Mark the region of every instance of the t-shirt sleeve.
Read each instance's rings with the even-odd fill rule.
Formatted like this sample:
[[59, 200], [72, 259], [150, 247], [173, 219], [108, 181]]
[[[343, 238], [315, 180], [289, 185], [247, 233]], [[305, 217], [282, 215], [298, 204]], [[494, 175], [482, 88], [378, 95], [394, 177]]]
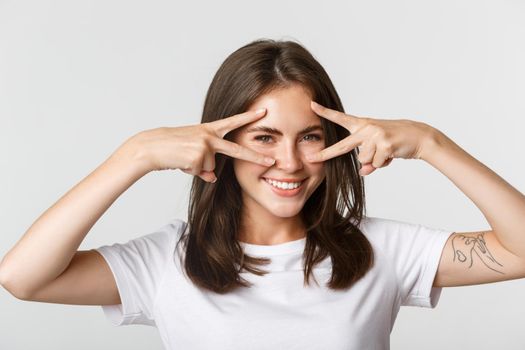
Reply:
[[453, 231], [439, 228], [434, 228], [419, 224], [383, 218], [372, 218], [374, 229], [384, 232], [384, 243], [388, 252], [389, 259], [392, 263], [396, 274], [401, 301], [401, 306], [413, 306], [429, 308], [435, 308], [441, 295], [442, 287], [432, 287], [435, 278], [441, 257], [446, 241]]
[[138, 324], [156, 326], [153, 310], [158, 288], [162, 280], [167, 265], [174, 251], [176, 238], [182, 223], [179, 219], [175, 219], [153, 232], [131, 240], [123, 244], [119, 243], [101, 246], [95, 249], [103, 256], [112, 272], [120, 295], [121, 304], [113, 305], [101, 305], [104, 313], [108, 320], [115, 326]]
[[413, 306], [429, 308], [435, 308], [441, 295], [442, 287], [432, 287], [434, 281], [445, 244], [452, 231], [436, 228], [414, 223], [400, 222], [398, 227], [399, 231], [399, 250], [395, 251], [396, 255], [395, 264], [399, 279], [400, 290], [402, 299], [401, 306]]

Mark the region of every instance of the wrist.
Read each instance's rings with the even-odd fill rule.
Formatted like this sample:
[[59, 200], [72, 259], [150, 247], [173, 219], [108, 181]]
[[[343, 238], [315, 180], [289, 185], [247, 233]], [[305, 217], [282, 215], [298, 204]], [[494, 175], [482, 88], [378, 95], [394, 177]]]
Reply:
[[151, 165], [146, 154], [145, 154], [144, 150], [140, 145], [138, 134], [131, 137], [124, 142], [110, 157], [111, 160], [125, 164], [135, 172], [137, 176], [141, 177], [152, 171]]
[[439, 130], [429, 125], [428, 126], [428, 131], [423, 141], [419, 158], [425, 161], [429, 161], [433, 155], [437, 154], [442, 147], [446, 144], [448, 137], [443, 133]]

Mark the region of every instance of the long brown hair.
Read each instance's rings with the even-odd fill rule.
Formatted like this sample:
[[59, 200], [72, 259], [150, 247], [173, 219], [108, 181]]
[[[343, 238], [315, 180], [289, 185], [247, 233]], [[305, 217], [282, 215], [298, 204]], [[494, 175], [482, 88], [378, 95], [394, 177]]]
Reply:
[[[238, 241], [238, 235], [242, 205], [241, 189], [234, 173], [232, 158], [216, 152], [216, 166], [214, 171], [218, 179], [213, 185], [195, 176], [191, 188], [188, 212], [188, 229], [177, 244], [184, 242], [185, 258], [181, 265], [192, 282], [199, 287], [221, 294], [230, 292], [240, 287], [249, 287], [253, 285], [239, 275], [242, 269], [261, 276], [268, 273], [256, 266], [268, 264], [270, 259], [245, 255]], [[306, 227], [306, 242], [303, 254], [304, 274], [304, 285], [309, 285], [309, 280], [313, 267], [330, 255], [332, 262], [332, 274], [327, 286], [335, 291], [351, 287], [374, 265], [374, 254], [371, 244], [358, 228], [365, 211], [364, 181], [359, 174], [358, 148], [345, 154], [325, 161], [326, 177], [306, 202], [301, 212], [301, 216]], [[327, 73], [314, 57], [299, 43], [291, 41], [277, 41], [269, 39], [258, 39], [240, 48], [228, 56], [216, 73], [209, 87], [204, 105], [201, 123], [210, 122], [244, 112], [259, 97], [275, 89], [299, 84], [307, 89], [315, 101], [329, 108], [344, 112], [342, 103]], [[320, 117], [325, 133], [326, 148], [349, 135], [349, 130]], [[231, 142], [233, 131], [223, 137]]]

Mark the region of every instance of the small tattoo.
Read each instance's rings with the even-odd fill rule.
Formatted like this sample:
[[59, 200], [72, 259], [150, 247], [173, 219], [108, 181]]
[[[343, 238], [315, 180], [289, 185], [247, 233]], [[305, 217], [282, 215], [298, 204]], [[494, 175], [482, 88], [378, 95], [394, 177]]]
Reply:
[[478, 237], [470, 237], [463, 235], [455, 235], [452, 241], [452, 245], [454, 252], [454, 261], [458, 260], [461, 263], [466, 263], [470, 262], [469, 269], [473, 264], [473, 257], [475, 253], [485, 265], [490, 269], [496, 272], [503, 274], [503, 272], [496, 269], [498, 265], [502, 267], [504, 266], [497, 262], [489, 251], [483, 236], [487, 232], [482, 232], [476, 236]]

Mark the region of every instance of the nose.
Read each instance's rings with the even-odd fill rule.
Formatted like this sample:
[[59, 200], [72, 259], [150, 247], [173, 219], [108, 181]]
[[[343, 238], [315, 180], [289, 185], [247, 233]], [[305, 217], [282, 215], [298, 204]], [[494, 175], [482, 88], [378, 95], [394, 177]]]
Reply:
[[303, 167], [302, 155], [294, 142], [282, 142], [279, 147], [276, 147], [273, 157], [276, 161], [274, 165], [278, 168], [288, 173], [292, 173], [296, 171], [301, 170]]

